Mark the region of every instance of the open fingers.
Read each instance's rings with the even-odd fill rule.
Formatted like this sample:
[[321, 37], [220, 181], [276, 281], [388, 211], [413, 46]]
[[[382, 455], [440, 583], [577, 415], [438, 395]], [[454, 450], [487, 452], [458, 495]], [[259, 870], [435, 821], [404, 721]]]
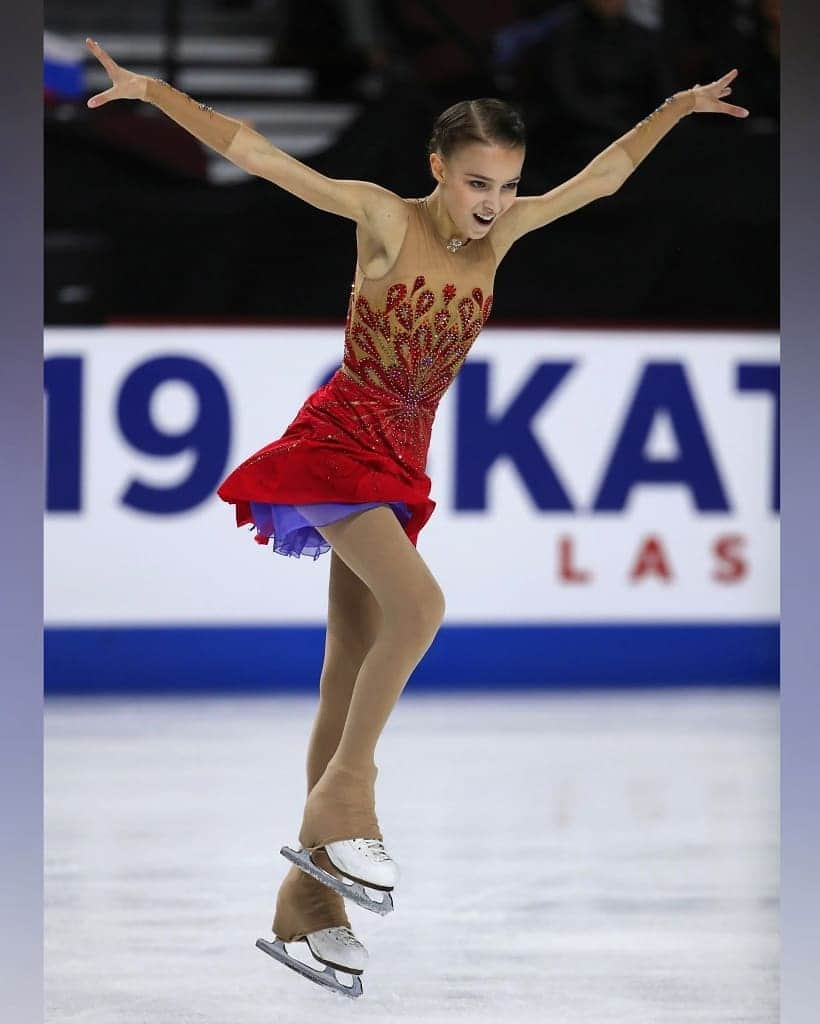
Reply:
[[718, 95], [724, 95], [728, 89], [730, 91], [730, 83], [732, 83], [737, 76], [738, 72], [737, 69], [734, 69], [712, 83], [708, 87], [711, 91], [716, 91]]
[[736, 117], [744, 118], [748, 116], [749, 112], [747, 109], [727, 103], [719, 102], [718, 105], [718, 112], [729, 114]]
[[117, 67], [116, 63], [98, 43], [90, 38], [86, 38], [85, 42], [87, 47], [100, 62], [113, 79], [113, 73]]
[[110, 100], [117, 98], [116, 94], [116, 87], [112, 86], [111, 88], [90, 98], [87, 102], [88, 107], [97, 107], [106, 103]]
[[744, 118], [749, 116], [749, 111], [745, 108], [721, 101], [723, 97], [729, 96], [732, 92], [730, 84], [738, 75], [738, 68], [729, 71], [725, 75], [706, 86], [695, 86], [694, 90], [696, 94], [696, 109], [702, 112], [707, 112], [728, 114], [735, 117]]
[[729, 95], [733, 92], [730, 83], [738, 76], [738, 69], [733, 69], [716, 82], [719, 87], [716, 97], [717, 107], [717, 112], [728, 114], [735, 117], [744, 118], [749, 115], [749, 111], [742, 107], [728, 103], [722, 102], [721, 98]]
[[738, 72], [736, 68], [725, 75], [706, 86], [709, 90], [717, 95], [724, 95], [726, 90], [737, 76]]

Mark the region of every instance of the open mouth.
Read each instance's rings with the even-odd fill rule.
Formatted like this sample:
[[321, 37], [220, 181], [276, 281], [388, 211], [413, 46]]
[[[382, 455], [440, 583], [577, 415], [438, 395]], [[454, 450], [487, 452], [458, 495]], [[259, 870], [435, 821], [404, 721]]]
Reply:
[[484, 226], [488, 226], [494, 221], [494, 215], [487, 218], [484, 218], [479, 215], [474, 213], [473, 215], [476, 220], [480, 225]]

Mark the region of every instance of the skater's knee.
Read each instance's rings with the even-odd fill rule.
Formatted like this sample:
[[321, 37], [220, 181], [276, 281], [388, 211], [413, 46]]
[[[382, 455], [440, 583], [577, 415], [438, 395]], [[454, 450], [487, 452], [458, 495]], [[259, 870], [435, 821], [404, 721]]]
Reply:
[[440, 628], [445, 615], [446, 607], [444, 594], [441, 588], [434, 582], [432, 587], [425, 599], [426, 611], [431, 623], [436, 631]]
[[414, 644], [429, 645], [440, 627], [444, 617], [445, 609], [444, 595], [439, 585], [432, 580], [423, 587], [407, 593], [404, 599], [396, 603], [385, 616], [388, 628]]

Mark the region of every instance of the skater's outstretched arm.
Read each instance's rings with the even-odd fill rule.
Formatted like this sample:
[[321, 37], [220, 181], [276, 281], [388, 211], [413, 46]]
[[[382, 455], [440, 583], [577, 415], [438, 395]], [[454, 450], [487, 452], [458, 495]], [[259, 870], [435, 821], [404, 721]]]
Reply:
[[137, 99], [151, 103], [201, 141], [250, 174], [265, 178], [317, 208], [360, 222], [371, 219], [377, 213], [383, 217], [393, 205], [401, 202], [395, 194], [375, 184], [361, 181], [332, 179], [316, 171], [274, 146], [262, 135], [241, 121], [221, 114], [160, 80], [137, 74], [119, 66], [99, 44], [89, 38], [85, 44], [102, 64], [113, 83], [109, 89], [90, 98], [87, 105], [97, 107], [116, 99]]
[[659, 141], [687, 114], [695, 112], [723, 113], [742, 118], [748, 115], [748, 110], [722, 101], [722, 97], [731, 94], [730, 84], [739, 73], [734, 69], [720, 79], [706, 86], [699, 85], [670, 97], [657, 109], [600, 153], [578, 174], [543, 195], [518, 198], [493, 227], [492, 240], [498, 259], [521, 236], [580, 208], [592, 201], [616, 192]]

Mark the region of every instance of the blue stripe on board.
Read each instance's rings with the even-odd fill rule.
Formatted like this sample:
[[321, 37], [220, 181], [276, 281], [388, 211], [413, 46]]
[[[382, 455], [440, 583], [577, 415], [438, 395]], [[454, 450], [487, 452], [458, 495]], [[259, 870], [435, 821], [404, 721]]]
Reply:
[[[604, 687], [623, 688], [683, 685], [777, 685], [779, 678], [779, 626], [775, 623], [754, 624], [444, 626], [408, 683], [410, 690], [451, 691]], [[323, 626], [281, 626], [273, 627], [177, 627], [46, 628], [45, 633], [46, 694], [88, 693], [186, 693], [256, 691], [283, 692], [316, 691], [322, 661], [325, 631]]]

